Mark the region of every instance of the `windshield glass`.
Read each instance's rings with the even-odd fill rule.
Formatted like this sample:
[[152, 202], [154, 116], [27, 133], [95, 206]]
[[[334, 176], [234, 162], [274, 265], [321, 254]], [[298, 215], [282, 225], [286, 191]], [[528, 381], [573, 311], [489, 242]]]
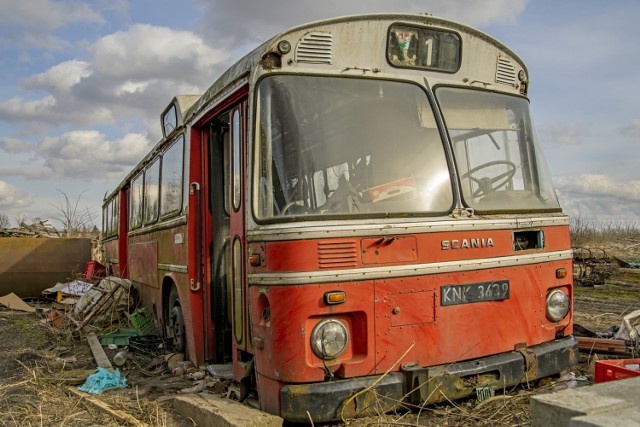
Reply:
[[283, 217], [324, 218], [333, 216], [378, 215], [425, 213], [433, 214], [449, 212], [453, 204], [451, 180], [440, 134], [436, 128], [432, 109], [425, 92], [418, 85], [380, 80], [281, 75], [265, 78], [259, 84], [257, 100], [257, 150], [254, 195], [254, 212], [259, 220]]
[[481, 211], [560, 210], [559, 206], [543, 156], [537, 146], [529, 113], [529, 105], [526, 99], [507, 95], [475, 90], [441, 87], [436, 92], [452, 142], [455, 160], [460, 178], [463, 198], [468, 206]]

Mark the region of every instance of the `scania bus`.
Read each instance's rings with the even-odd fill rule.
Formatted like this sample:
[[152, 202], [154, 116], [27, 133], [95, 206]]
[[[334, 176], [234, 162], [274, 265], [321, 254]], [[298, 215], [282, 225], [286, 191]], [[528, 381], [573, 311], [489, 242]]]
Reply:
[[523, 61], [504, 44], [468, 26], [428, 15], [378, 14], [330, 19], [295, 27], [271, 38], [231, 66], [202, 95], [174, 97], [161, 114], [162, 139], [104, 200], [104, 249], [111, 273], [132, 279], [160, 329], [195, 364], [228, 365], [245, 393], [256, 391], [262, 409], [294, 422], [329, 421], [402, 405], [423, 404], [470, 395], [478, 388], [503, 388], [557, 374], [577, 362], [577, 348], [572, 333], [572, 267], [568, 217], [562, 213], [532, 124], [528, 95], [530, 77]]

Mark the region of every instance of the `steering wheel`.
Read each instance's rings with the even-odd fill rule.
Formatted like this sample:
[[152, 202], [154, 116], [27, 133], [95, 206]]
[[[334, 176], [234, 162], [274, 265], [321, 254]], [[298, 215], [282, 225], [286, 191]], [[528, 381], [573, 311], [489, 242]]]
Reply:
[[[471, 197], [477, 197], [484, 196], [504, 186], [512, 179], [516, 172], [517, 168], [513, 162], [505, 160], [496, 160], [478, 166], [471, 169], [464, 174], [462, 178], [468, 178], [478, 184], [478, 188], [472, 192]], [[484, 169], [496, 165], [503, 165], [507, 166], [507, 171], [494, 177], [490, 178], [486, 177], [478, 178], [474, 176], [476, 173]]]
[[304, 200], [293, 200], [285, 204], [280, 213], [280, 216], [285, 216], [287, 212], [290, 208], [294, 206], [302, 207], [306, 206]]

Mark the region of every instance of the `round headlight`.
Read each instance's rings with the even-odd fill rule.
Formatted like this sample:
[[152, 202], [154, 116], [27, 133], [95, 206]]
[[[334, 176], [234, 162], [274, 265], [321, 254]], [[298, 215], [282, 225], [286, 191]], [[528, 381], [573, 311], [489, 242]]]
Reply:
[[314, 353], [321, 359], [335, 359], [345, 351], [348, 341], [348, 331], [345, 325], [341, 322], [335, 319], [325, 319], [318, 323], [314, 328], [311, 335], [311, 346]]
[[559, 289], [555, 289], [550, 292], [547, 297], [546, 304], [546, 315], [548, 319], [554, 322], [557, 322], [563, 319], [569, 313], [570, 305], [570, 301], [568, 295]]

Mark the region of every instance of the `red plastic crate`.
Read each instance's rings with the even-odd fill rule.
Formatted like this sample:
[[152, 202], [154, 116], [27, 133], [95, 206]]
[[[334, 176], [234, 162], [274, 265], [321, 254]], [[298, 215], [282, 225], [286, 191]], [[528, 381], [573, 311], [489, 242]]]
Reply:
[[97, 280], [106, 277], [106, 267], [97, 261], [88, 261], [85, 266], [84, 274], [85, 280]]
[[618, 360], [610, 360], [596, 361], [595, 366], [595, 383], [599, 383], [624, 379], [633, 377], [640, 376], [640, 359], [622, 359]]

